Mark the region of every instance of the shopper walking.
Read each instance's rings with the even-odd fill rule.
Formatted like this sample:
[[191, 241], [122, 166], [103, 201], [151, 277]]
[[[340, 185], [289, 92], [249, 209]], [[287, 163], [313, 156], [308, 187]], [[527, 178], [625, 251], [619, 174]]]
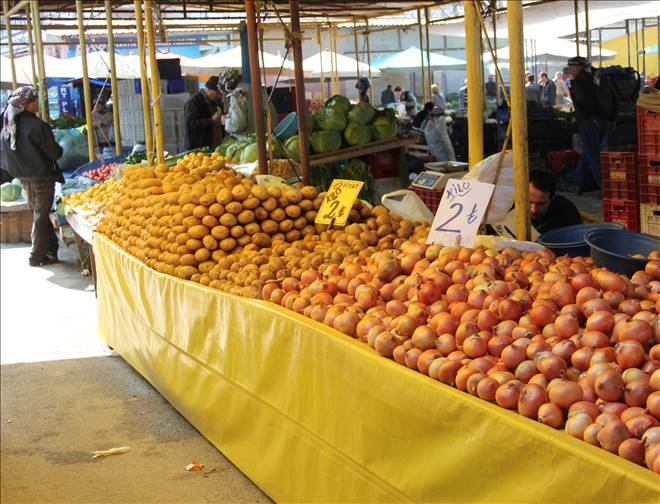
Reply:
[[355, 87], [358, 89], [359, 97], [359, 101], [362, 102], [369, 103], [369, 98], [368, 94], [371, 84], [367, 77], [360, 77], [357, 82]]
[[388, 85], [386, 89], [382, 91], [381, 96], [381, 105], [386, 108], [388, 105], [396, 103], [396, 97], [391, 85]]
[[55, 140], [51, 126], [36, 116], [39, 107], [38, 90], [30, 86], [23, 86], [15, 90], [9, 98], [2, 119], [1, 140], [7, 163], [7, 170], [11, 176], [20, 179], [28, 194], [28, 204], [33, 212], [32, 247], [29, 262], [30, 266], [40, 266], [58, 262], [58, 239], [51, 221], [50, 216], [54, 200], [56, 182], [64, 182], [63, 176], [56, 162], [63, 154], [63, 149]]
[[444, 114], [446, 107], [445, 99], [442, 93], [441, 93], [437, 84], [433, 84], [431, 87], [432, 95], [432, 99], [433, 107], [440, 113]]
[[204, 88], [190, 97], [184, 106], [185, 138], [186, 150], [208, 147], [214, 149], [219, 145], [223, 137], [222, 126], [222, 94], [218, 88], [219, 77], [213, 76], [207, 80]]
[[535, 83], [535, 79], [534, 75], [530, 74], [526, 76], [525, 92], [526, 100], [528, 105], [541, 106], [541, 90], [538, 84]]
[[582, 151], [577, 170], [578, 194], [584, 192], [592, 185], [599, 189], [601, 180], [600, 153], [603, 140], [607, 132], [609, 122], [613, 122], [616, 116], [616, 105], [614, 96], [606, 81], [601, 82], [597, 85], [594, 78], [594, 73], [586, 59], [582, 57], [570, 58], [568, 64], [572, 78], [570, 91], [575, 111], [577, 127], [582, 145]]
[[541, 105], [544, 107], [554, 107], [556, 100], [556, 87], [554, 82], [550, 80], [546, 72], [541, 72], [539, 75], [539, 84], [541, 96]]
[[569, 87], [563, 77], [563, 72], [560, 71], [556, 72], [554, 81], [556, 89], [556, 105], [566, 106], [571, 104], [570, 93]]

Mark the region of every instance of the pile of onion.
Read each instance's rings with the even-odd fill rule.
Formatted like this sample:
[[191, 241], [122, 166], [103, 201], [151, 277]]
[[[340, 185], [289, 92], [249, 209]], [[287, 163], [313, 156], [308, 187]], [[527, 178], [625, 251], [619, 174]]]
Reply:
[[660, 260], [653, 260], [630, 278], [594, 266], [589, 258], [556, 257], [546, 249], [525, 253], [509, 247], [499, 251], [452, 246], [427, 245], [411, 237], [398, 248], [381, 250], [371, 256], [351, 255], [339, 263], [308, 270], [299, 280], [287, 278], [264, 289], [263, 297], [367, 343], [380, 354], [429, 377], [554, 428], [660, 473]]

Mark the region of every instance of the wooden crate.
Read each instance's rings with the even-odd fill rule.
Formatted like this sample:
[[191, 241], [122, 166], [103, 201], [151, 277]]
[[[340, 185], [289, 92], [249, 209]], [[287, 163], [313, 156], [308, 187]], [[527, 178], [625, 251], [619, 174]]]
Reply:
[[33, 213], [29, 210], [20, 210], [22, 211], [4, 212], [0, 212], [0, 242], [6, 243], [31, 242], [31, 234], [33, 218]]
[[660, 206], [656, 205], [640, 204], [640, 231], [647, 234], [658, 237], [660, 234]]

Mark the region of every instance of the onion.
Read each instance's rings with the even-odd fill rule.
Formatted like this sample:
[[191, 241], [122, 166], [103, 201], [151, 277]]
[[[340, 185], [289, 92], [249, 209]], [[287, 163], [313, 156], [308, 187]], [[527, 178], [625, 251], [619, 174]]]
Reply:
[[602, 298], [595, 298], [586, 301], [580, 304], [583, 314], [587, 318], [597, 311], [611, 311], [611, 307], [608, 301]]
[[624, 401], [630, 406], [642, 406], [646, 404], [646, 401], [652, 390], [649, 384], [646, 380], [633, 380], [625, 384], [624, 389]]
[[541, 405], [538, 410], [538, 421], [544, 424], [554, 428], [560, 428], [564, 420], [564, 416], [563, 412], [561, 408], [552, 402], [548, 402]]
[[418, 348], [412, 348], [407, 350], [405, 356], [405, 365], [409, 368], [414, 370], [418, 370], [417, 365], [418, 360], [423, 351]]
[[393, 353], [393, 359], [398, 363], [402, 365], [406, 365], [405, 364], [406, 353], [409, 349], [410, 348], [403, 344], [401, 344], [394, 348]]
[[624, 301], [625, 297], [622, 292], [618, 292], [608, 291], [603, 294], [603, 299], [607, 301], [610, 305], [611, 309], [615, 309]]
[[609, 346], [609, 339], [605, 333], [598, 331], [588, 331], [583, 334], [582, 343], [583, 347], [594, 348], [603, 348]]
[[551, 300], [561, 307], [571, 304], [575, 303], [576, 299], [576, 295], [575, 292], [568, 282], [564, 281], [557, 281], [550, 290], [549, 296]]
[[600, 431], [604, 426], [604, 425], [597, 423], [593, 423], [588, 426], [583, 433], [583, 440], [591, 444], [596, 446], [600, 446], [600, 443], [598, 441], [597, 436]]
[[538, 373], [538, 369], [534, 361], [530, 360], [525, 360], [520, 363], [516, 368], [515, 373], [517, 379], [524, 383], [528, 383], [530, 379]]
[[616, 362], [622, 369], [636, 368], [640, 367], [646, 361], [646, 356], [642, 344], [635, 340], [625, 340], [616, 344], [615, 348]]
[[626, 422], [631, 418], [638, 415], [647, 413], [645, 409], [641, 407], [630, 407], [626, 409], [621, 413], [620, 418], [624, 423]]
[[520, 391], [523, 385], [519, 380], [511, 380], [499, 386], [496, 392], [495, 399], [498, 405], [507, 409], [516, 409], [520, 395]]
[[649, 412], [656, 418], [660, 419], [660, 391], [655, 391], [648, 395], [646, 403], [646, 407]]
[[641, 439], [647, 430], [658, 426], [658, 422], [653, 416], [646, 414], [642, 414], [631, 417], [624, 423], [630, 432], [631, 435], [639, 439]]
[[386, 331], [380, 334], [376, 337], [374, 342], [374, 346], [377, 352], [383, 356], [388, 357], [392, 357], [393, 352], [395, 347], [399, 344], [397, 339], [393, 333]]
[[593, 286], [585, 286], [578, 290], [576, 296], [576, 303], [580, 306], [592, 299], [602, 298], [602, 293], [598, 289]]
[[436, 348], [435, 346], [436, 336], [435, 332], [430, 326], [426, 325], [421, 325], [415, 329], [412, 335], [412, 343], [418, 348], [423, 351]]
[[454, 335], [459, 324], [449, 313], [445, 312], [441, 312], [434, 316], [433, 316], [429, 322], [429, 325], [435, 330], [437, 335], [448, 334]]
[[562, 377], [565, 373], [567, 369], [567, 365], [565, 361], [559, 357], [554, 355], [550, 355], [541, 359], [537, 362], [540, 372], [544, 375], [546, 379], [551, 380], [555, 378]]
[[554, 311], [549, 307], [545, 305], [537, 305], [539, 306], [534, 306], [528, 311], [528, 315], [531, 319], [532, 323], [540, 327], [544, 327], [554, 321], [555, 317]]
[[623, 441], [618, 448], [618, 455], [636, 464], [643, 464], [645, 456], [645, 447], [641, 440], [632, 438]]
[[597, 403], [599, 407], [602, 412], [612, 413], [618, 417], [622, 416], [620, 415], [629, 407], [625, 403], [619, 402], [606, 402], [601, 399], [597, 399]]
[[526, 384], [521, 388], [517, 406], [519, 414], [529, 418], [537, 418], [539, 409], [541, 405], [547, 402], [547, 394], [543, 386], [536, 384]]
[[597, 283], [598, 283], [602, 290], [607, 291], [624, 292], [627, 288], [627, 284], [625, 280], [619, 275], [615, 273], [604, 270], [600, 270], [595, 275], [595, 279]]
[[569, 408], [574, 403], [582, 400], [582, 389], [577, 383], [566, 380], [562, 380], [555, 385], [548, 388], [548, 394], [550, 402], [554, 403], [564, 408]]
[[619, 420], [614, 420], [607, 423], [598, 433], [597, 438], [601, 447], [613, 453], [618, 453], [618, 448], [623, 441], [631, 437], [631, 435], [625, 424]]
[[489, 401], [495, 401], [496, 392], [500, 385], [500, 383], [491, 377], [486, 377], [478, 383], [477, 388], [477, 395], [482, 399]]
[[587, 331], [599, 331], [607, 334], [611, 331], [613, 327], [615, 322], [614, 317], [610, 311], [599, 310], [592, 313], [588, 318], [585, 327]]
[[658, 369], [653, 372], [650, 377], [649, 382], [649, 383], [654, 391], [660, 391], [660, 369]]
[[567, 362], [571, 362], [571, 357], [577, 350], [576, 345], [570, 340], [564, 340], [555, 344], [552, 348], [552, 353], [560, 357]]
[[582, 371], [589, 369], [590, 361], [593, 355], [594, 350], [588, 347], [584, 347], [575, 351], [571, 356], [571, 364], [578, 369]]
[[457, 361], [448, 360], [447, 362], [443, 363], [440, 367], [438, 371], [438, 380], [448, 385], [454, 385], [457, 372], [462, 366], [461, 362]]
[[592, 420], [591, 416], [585, 413], [580, 412], [576, 412], [568, 417], [565, 427], [565, 431], [569, 436], [575, 437], [579, 439], [583, 439], [584, 432], [588, 426], [592, 424]]
[[599, 397], [605, 401], [612, 402], [619, 401], [622, 397], [625, 384], [622, 377], [613, 369], [602, 371], [594, 381], [594, 390]]
[[641, 320], [630, 320], [624, 324], [621, 330], [617, 335], [619, 341], [631, 340], [635, 340], [644, 345], [653, 340], [653, 330], [651, 326], [648, 322]]
[[468, 377], [466, 385], [467, 389], [467, 392], [474, 396], [478, 396], [477, 390], [479, 383], [488, 377], [482, 372], [478, 372], [473, 374]]
[[580, 412], [588, 414], [591, 418], [591, 421], [594, 422], [601, 413], [598, 407], [592, 402], [583, 400], [572, 403], [568, 410], [569, 416], [576, 412]]
[[654, 427], [649, 429], [648, 429], [642, 437], [642, 440], [645, 444], [647, 448], [655, 444], [660, 443], [660, 427]]

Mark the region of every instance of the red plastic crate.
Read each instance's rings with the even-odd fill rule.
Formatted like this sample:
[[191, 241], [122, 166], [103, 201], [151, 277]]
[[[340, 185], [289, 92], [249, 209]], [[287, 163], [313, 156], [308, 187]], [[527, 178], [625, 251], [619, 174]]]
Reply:
[[433, 214], [436, 212], [442, 198], [443, 193], [443, 189], [437, 190], [431, 190], [417, 187], [413, 186], [410, 186], [409, 189], [416, 193]]
[[558, 173], [564, 166], [567, 161], [577, 161], [580, 156], [576, 151], [570, 150], [560, 150], [549, 152], [548, 157], [548, 164], [550, 168], [553, 172]]
[[639, 201], [616, 199], [603, 199], [603, 220], [607, 222], [617, 222], [623, 224], [628, 230], [635, 231], [640, 231], [640, 206]]
[[638, 137], [638, 151], [640, 155], [660, 155], [660, 130], [656, 131], [651, 130], [639, 131], [638, 129], [637, 139]]
[[638, 133], [653, 132], [660, 132], [660, 113], [653, 112], [637, 106], [637, 127]]
[[660, 154], [658, 155], [652, 155], [640, 156], [640, 160], [639, 164], [640, 170], [639, 182], [640, 192], [640, 203], [650, 205], [660, 205]]
[[362, 159], [368, 164], [371, 174], [375, 179], [382, 178], [391, 178], [399, 175], [399, 163], [400, 151], [398, 148], [385, 151], [374, 153]]
[[638, 177], [637, 154], [632, 152], [603, 152], [601, 155], [601, 174], [603, 193], [603, 197], [610, 199], [639, 200], [638, 181]]

